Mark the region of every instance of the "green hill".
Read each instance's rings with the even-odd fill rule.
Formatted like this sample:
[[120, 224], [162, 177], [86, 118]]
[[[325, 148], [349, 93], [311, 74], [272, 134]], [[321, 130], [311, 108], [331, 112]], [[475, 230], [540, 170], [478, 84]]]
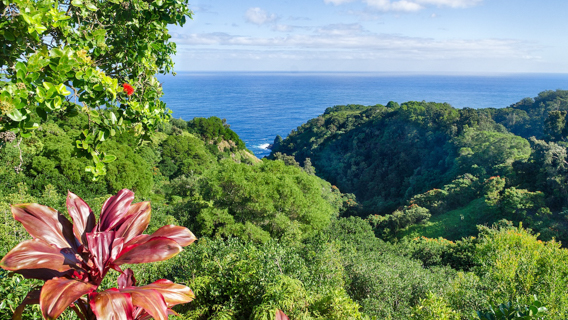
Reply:
[[[367, 107], [358, 105], [336, 106], [292, 131], [286, 139], [275, 142], [271, 157], [293, 156], [300, 165], [308, 160], [318, 175], [337, 186], [342, 192], [353, 193], [360, 205], [348, 214], [363, 216], [379, 216], [374, 222], [382, 237], [391, 237], [411, 225], [440, 220], [439, 215], [461, 210], [472, 200], [484, 198], [491, 213], [483, 214], [471, 221], [475, 224], [491, 224], [501, 219], [508, 219], [517, 223], [526, 220], [525, 226], [532, 227], [549, 239], [553, 237], [568, 240], [564, 211], [568, 206], [568, 198], [565, 175], [567, 167], [565, 141], [568, 137], [565, 118], [568, 108], [568, 91], [545, 91], [534, 99], [525, 99], [504, 109], [456, 109], [447, 104], [427, 102], [392, 103]], [[503, 185], [490, 196], [486, 191], [489, 179], [496, 176], [503, 178]], [[477, 182], [467, 188], [455, 189], [454, 182], [465, 175], [470, 176]], [[449, 232], [437, 235], [455, 234], [454, 229], [462, 229], [451, 218], [441, 227]], [[476, 228], [470, 227], [457, 234], [461, 236], [476, 234]], [[407, 208], [415, 203], [428, 210], [421, 213]], [[429, 202], [419, 201], [429, 197], [438, 198]]]

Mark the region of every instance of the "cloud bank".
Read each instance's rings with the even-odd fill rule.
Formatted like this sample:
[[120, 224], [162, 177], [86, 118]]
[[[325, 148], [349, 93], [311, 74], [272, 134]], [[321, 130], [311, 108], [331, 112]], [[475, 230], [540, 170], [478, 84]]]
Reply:
[[521, 40], [509, 39], [439, 39], [405, 36], [394, 34], [382, 34], [369, 32], [360, 25], [356, 24], [336, 24], [319, 27], [309, 34], [295, 34], [286, 36], [262, 37], [236, 35], [222, 32], [210, 33], [173, 34], [175, 42], [181, 45], [188, 45], [195, 49], [208, 47], [216, 50], [228, 47], [236, 49], [257, 50], [262, 51], [271, 50], [276, 51], [281, 50], [294, 51], [296, 56], [301, 52], [321, 52], [325, 51], [344, 52], [345, 58], [352, 57], [362, 58], [367, 57], [375, 58], [380, 57], [402, 58], [416, 60], [434, 59], [475, 58], [514, 58], [534, 60], [540, 59], [535, 53], [539, 48], [535, 45]]

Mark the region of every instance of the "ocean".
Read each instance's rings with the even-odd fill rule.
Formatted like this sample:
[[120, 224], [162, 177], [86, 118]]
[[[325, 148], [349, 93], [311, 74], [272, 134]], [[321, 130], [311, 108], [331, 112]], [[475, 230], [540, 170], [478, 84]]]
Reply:
[[257, 157], [261, 158], [271, 153], [266, 147], [272, 143], [276, 135], [286, 137], [290, 132], [310, 119], [322, 114], [326, 108], [338, 105], [353, 104], [372, 105], [381, 104], [385, 105], [389, 102], [423, 101], [446, 102], [457, 108], [500, 108], [509, 106], [527, 97], [536, 97], [538, 93], [547, 90], [568, 89], [568, 74], [530, 74], [473, 76], [421, 75], [360, 73], [248, 73], [182, 72], [174, 76], [159, 76], [165, 94], [162, 99], [173, 112], [174, 117], [189, 120], [195, 117], [207, 117], [214, 116], [227, 119], [227, 122], [246, 144], [248, 149], [254, 152]]

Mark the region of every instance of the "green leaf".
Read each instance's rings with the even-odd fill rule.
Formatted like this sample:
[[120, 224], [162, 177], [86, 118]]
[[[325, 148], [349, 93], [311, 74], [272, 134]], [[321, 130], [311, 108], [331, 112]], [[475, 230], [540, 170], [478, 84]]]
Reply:
[[53, 48], [51, 51], [52, 55], [56, 57], [60, 57], [64, 55], [63, 51], [61, 49], [57, 48]]
[[22, 70], [24, 73], [28, 71], [27, 70], [26, 64], [22, 63], [24, 62], [21, 62], [21, 61], [17, 63], [15, 67], [17, 71], [18, 71]]
[[93, 160], [97, 166], [98, 168], [98, 164], [100, 161], [99, 157], [98, 157], [97, 153], [96, 153], [93, 151], [90, 152], [90, 153], [93, 158]]
[[98, 134], [97, 140], [101, 141], [105, 141], [105, 136], [103, 131], [99, 131]]
[[43, 85], [47, 91], [48, 90], [53, 89], [55, 87], [52, 83], [48, 82], [43, 82]]
[[44, 109], [40, 108], [38, 108], [37, 107], [36, 112], [44, 122], [45, 121], [47, 120], [47, 113]]
[[98, 162], [96, 165], [96, 169], [98, 173], [102, 175], [106, 174], [106, 169], [103, 163], [102, 162]]
[[115, 116], [114, 112], [111, 111], [110, 114], [110, 118], [113, 125], [116, 124], [117, 120], [116, 115]]
[[37, 130], [39, 128], [39, 124], [34, 122], [28, 121], [24, 123], [24, 127], [22, 127], [26, 130]]
[[44, 102], [45, 108], [46, 108], [51, 111], [53, 111], [52, 101], [46, 101]]
[[47, 30], [48, 29], [44, 26], [40, 24], [36, 24], [34, 27], [35, 31], [39, 34], [41, 34]]
[[4, 38], [9, 41], [15, 41], [15, 37], [14, 37], [13, 33], [9, 32], [10, 31], [5, 31], [4, 34]]
[[104, 42], [106, 35], [106, 30], [104, 29], [99, 29], [95, 31], [92, 34], [95, 38], [98, 44], [99, 43], [104, 43]]
[[20, 110], [16, 109], [6, 115], [14, 121], [19, 122], [23, 121], [23, 120], [27, 119], [27, 115], [26, 117]]
[[38, 97], [42, 100], [45, 99], [45, 91], [44, 89], [40, 87], [36, 87], [36, 93]]
[[59, 84], [56, 89], [58, 93], [63, 95], [66, 96], [71, 94], [67, 89], [65, 85], [63, 84]]
[[25, 80], [25, 72], [22, 70], [18, 70], [16, 74], [17, 78], [20, 80]]
[[60, 96], [56, 96], [53, 101], [53, 108], [58, 109], [62, 107], [62, 98]]
[[91, 10], [92, 11], [97, 11], [97, 7], [93, 4], [91, 3], [89, 3], [85, 5], [87, 9]]
[[83, 5], [83, 1], [81, 0], [74, 0], [70, 3], [74, 6], [78, 6], [78, 7]]
[[106, 163], [110, 163], [116, 160], [117, 158], [116, 156], [112, 155], [105, 155], [102, 161], [102, 162]]
[[21, 13], [21, 14], [24, 19], [26, 23], [31, 24], [32, 24], [32, 21], [30, 16], [25, 13]]
[[34, 72], [29, 74], [28, 75], [26, 79], [29, 81], [27, 82], [35, 82], [40, 76], [40, 74], [36, 72]]
[[61, 13], [58, 17], [57, 20], [62, 21], [66, 20], [71, 19], [71, 16], [66, 15], [65, 13]]

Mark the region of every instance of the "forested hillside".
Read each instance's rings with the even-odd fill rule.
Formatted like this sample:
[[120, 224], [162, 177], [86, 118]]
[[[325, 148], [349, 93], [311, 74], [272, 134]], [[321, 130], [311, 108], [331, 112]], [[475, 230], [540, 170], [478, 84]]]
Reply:
[[385, 239], [414, 234], [448, 238], [454, 240], [477, 234], [476, 224], [489, 225], [502, 219], [531, 228], [541, 234], [541, 238], [568, 240], [565, 212], [568, 207], [566, 140], [568, 136], [566, 117], [568, 106], [568, 91], [544, 91], [534, 99], [527, 98], [504, 109], [456, 109], [447, 104], [427, 102], [406, 102], [401, 105], [391, 102], [385, 106], [379, 105], [366, 107], [357, 105], [337, 106], [326, 110], [324, 114], [299, 127], [283, 141], [277, 136], [271, 156], [276, 159], [293, 156], [295, 161], [313, 166], [317, 175], [337, 186], [343, 192], [354, 193], [359, 206], [348, 213], [366, 218], [374, 225], [376, 234]]
[[[0, 240], [3, 256], [16, 245], [29, 237], [20, 224], [11, 218], [10, 204], [37, 202], [66, 213], [65, 196], [69, 190], [84, 198], [98, 215], [105, 199], [125, 187], [136, 192], [137, 201], [151, 200], [152, 218], [146, 233], [152, 233], [165, 224], [187, 226], [200, 239], [171, 260], [152, 264], [131, 265], [141, 286], [164, 277], [192, 288], [196, 300], [173, 308], [180, 315], [171, 319], [273, 319], [276, 310], [282, 310], [292, 319], [480, 319], [476, 311], [489, 312], [500, 303], [514, 302], [511, 310], [546, 305], [548, 319], [564, 319], [568, 314], [568, 275], [567, 252], [557, 241], [540, 241], [564, 236], [562, 162], [566, 154], [562, 140], [529, 140], [511, 133], [494, 119], [497, 110], [457, 110], [446, 104], [411, 102], [400, 105], [335, 107], [303, 126], [275, 147], [274, 160], [255, 158], [225, 122], [218, 118], [172, 119], [153, 133], [151, 141], [142, 142], [128, 130], [102, 142], [100, 150], [121, 156], [106, 165], [107, 173], [96, 181], [84, 168], [90, 162], [89, 155], [73, 145], [88, 122], [87, 116], [68, 117], [63, 113], [48, 119], [30, 137], [19, 142], [9, 134], [1, 135]], [[42, 283], [2, 270], [0, 274], [0, 317], [8, 318], [30, 290]], [[38, 319], [40, 315], [38, 306], [26, 306], [23, 319]], [[117, 271], [105, 277], [104, 288], [116, 286]], [[77, 319], [69, 309], [60, 319]], [[541, 237], [523, 228], [529, 226], [541, 233]]]

